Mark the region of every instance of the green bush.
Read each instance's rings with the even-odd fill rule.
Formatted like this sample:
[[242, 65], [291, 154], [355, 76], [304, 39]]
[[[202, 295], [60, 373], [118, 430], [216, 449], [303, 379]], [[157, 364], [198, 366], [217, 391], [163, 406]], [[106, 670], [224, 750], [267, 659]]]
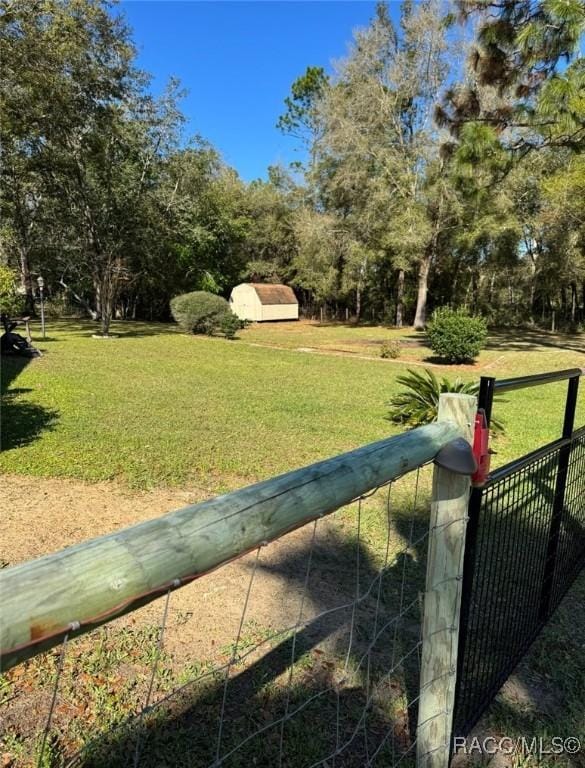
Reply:
[[18, 281], [16, 272], [8, 267], [0, 264], [0, 314], [5, 314], [9, 316], [15, 316], [20, 315], [23, 309], [23, 298], [17, 292]]
[[223, 319], [228, 315], [232, 314], [228, 302], [223, 298], [214, 294], [203, 291], [198, 291], [176, 296], [170, 301], [171, 312], [174, 319], [185, 331], [198, 334], [203, 333], [211, 334], [220, 330]]
[[484, 346], [487, 339], [487, 322], [480, 316], [470, 316], [464, 309], [454, 310], [448, 307], [443, 307], [435, 310], [427, 327], [427, 333], [430, 345], [434, 352], [441, 358], [450, 363], [460, 363], [473, 360]]
[[[409, 369], [406, 374], [397, 377], [396, 382], [404, 386], [404, 390], [393, 396], [389, 403], [389, 419], [394, 422], [407, 424], [413, 426], [420, 426], [437, 420], [439, 399], [441, 393], [451, 392], [477, 395], [479, 388], [479, 382], [464, 382], [458, 378], [452, 382], [445, 377], [438, 379], [431, 370], [426, 369], [422, 372]], [[502, 422], [492, 417], [491, 422], [491, 429], [497, 432], [504, 432], [504, 427]]]
[[223, 316], [220, 322], [220, 329], [226, 338], [231, 340], [235, 338], [237, 331], [242, 329], [246, 324], [236, 315], [230, 311], [229, 313]]
[[380, 356], [385, 359], [396, 359], [400, 356], [401, 350], [401, 343], [397, 340], [391, 339], [382, 343], [380, 350]]

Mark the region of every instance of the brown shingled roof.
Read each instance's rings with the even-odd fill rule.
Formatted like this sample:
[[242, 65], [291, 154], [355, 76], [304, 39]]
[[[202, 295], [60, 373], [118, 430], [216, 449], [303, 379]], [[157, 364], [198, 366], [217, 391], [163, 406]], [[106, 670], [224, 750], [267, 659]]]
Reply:
[[280, 284], [256, 284], [252, 283], [251, 285], [255, 290], [260, 300], [263, 305], [294, 304], [298, 303], [295, 295], [292, 289], [288, 286]]

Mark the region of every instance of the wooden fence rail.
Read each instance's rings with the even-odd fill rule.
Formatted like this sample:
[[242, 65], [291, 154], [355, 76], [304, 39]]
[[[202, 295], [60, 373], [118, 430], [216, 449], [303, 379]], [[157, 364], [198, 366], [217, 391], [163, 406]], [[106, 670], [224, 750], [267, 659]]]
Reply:
[[0, 571], [0, 669], [4, 670], [61, 642], [63, 636], [80, 634], [149, 602], [171, 589], [177, 588], [231, 560], [317, 518], [332, 512], [365, 493], [398, 477], [433, 459], [442, 447], [463, 433], [461, 428], [451, 421], [443, 421], [406, 432], [309, 466], [105, 536], [81, 543], [53, 554]]

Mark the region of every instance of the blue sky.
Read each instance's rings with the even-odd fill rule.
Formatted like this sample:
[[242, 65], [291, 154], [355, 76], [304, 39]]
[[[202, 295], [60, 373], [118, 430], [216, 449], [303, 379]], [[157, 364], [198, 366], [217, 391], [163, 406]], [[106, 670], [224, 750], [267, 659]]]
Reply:
[[[286, 164], [298, 157], [295, 140], [282, 135], [274, 128], [292, 81], [310, 65], [329, 67], [331, 60], [344, 56], [353, 28], [367, 24], [374, 12], [375, 4], [367, 1], [275, 2], [268, 0], [226, 2], [214, 1], [207, 2], [164, 0], [123, 0], [121, 6], [134, 32], [134, 39], [139, 51], [139, 65], [153, 75], [153, 92], [160, 92], [170, 75], [178, 76], [189, 93], [181, 106], [188, 119], [188, 134], [199, 133], [212, 142], [230, 165], [234, 166], [245, 180], [265, 177], [267, 165], [278, 163]], [[399, 14], [399, 2], [389, 4], [394, 18]]]

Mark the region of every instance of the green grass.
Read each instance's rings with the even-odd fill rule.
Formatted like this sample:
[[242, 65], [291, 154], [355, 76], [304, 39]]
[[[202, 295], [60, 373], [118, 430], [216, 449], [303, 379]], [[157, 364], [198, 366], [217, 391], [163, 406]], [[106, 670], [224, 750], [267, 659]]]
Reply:
[[[406, 363], [427, 361], [436, 363], [432, 351], [426, 344], [425, 334], [408, 327], [400, 329], [374, 325], [358, 325], [334, 322], [324, 323], [303, 320], [298, 322], [253, 324], [239, 335], [247, 342], [295, 349], [308, 348], [379, 357], [382, 343], [393, 339], [401, 344], [399, 360]], [[585, 353], [584, 335], [570, 334], [555, 334], [548, 331], [503, 329], [492, 331], [487, 346], [480, 354], [474, 365], [465, 367], [479, 369], [500, 360], [502, 355], [507, 356], [505, 367], [516, 367], [509, 352], [534, 353], [550, 350]], [[520, 355], [518, 362], [521, 367], [524, 363], [524, 355]]]
[[[93, 481], [117, 478], [135, 487], [183, 483], [193, 479], [212, 486], [234, 477], [242, 482], [278, 473], [386, 435], [390, 428], [384, 420], [388, 372], [364, 363], [255, 348], [237, 342], [182, 335], [167, 327], [143, 327], [150, 336], [125, 336], [109, 341], [91, 339], [88, 326], [64, 324], [50, 331], [55, 341], [39, 344], [45, 357], [31, 362], [9, 386], [18, 390], [6, 407], [3, 438], [8, 449], [2, 456], [0, 470], [42, 476], [64, 476]], [[32, 425], [33, 435], [28, 439], [25, 419], [12, 420], [21, 407]], [[34, 434], [34, 427], [49, 413], [52, 421]], [[3, 363], [3, 376], [9, 376], [15, 364], [10, 360]]]
[[[245, 332], [239, 341], [185, 336], [169, 325], [118, 323], [113, 330], [121, 335], [110, 341], [92, 339], [90, 323], [53, 322], [50, 328], [51, 340], [37, 342], [44, 355], [24, 366], [13, 360], [3, 359], [2, 372], [5, 393], [0, 471], [38, 476], [76, 478], [88, 481], [116, 479], [136, 488], [196, 482], [212, 490], [228, 488], [294, 468], [400, 431], [385, 419], [389, 397], [397, 390], [395, 379], [408, 365], [380, 360], [313, 354], [255, 346], [251, 338], [295, 335], [295, 345], [305, 346], [305, 334], [313, 340], [322, 330], [328, 339], [333, 333], [345, 339], [354, 335], [388, 335], [388, 329], [278, 325], [260, 326]], [[497, 408], [508, 427], [507, 436], [497, 442], [498, 464], [558, 436], [561, 424], [564, 383], [513, 393]], [[572, 339], [569, 350], [559, 336], [524, 342], [520, 336], [496, 336], [487, 355], [500, 361], [483, 372], [501, 377], [580, 365], [583, 359], [582, 340]], [[478, 366], [444, 367], [446, 375], [474, 379], [484, 370]], [[585, 393], [581, 393], [579, 418], [584, 419]], [[431, 351], [420, 346], [420, 357]]]
[[[91, 339], [92, 324], [81, 322], [52, 321], [49, 340], [38, 342], [44, 357], [28, 362], [2, 360], [3, 393], [1, 471], [37, 477], [68, 477], [91, 481], [114, 479], [133, 488], [198, 483], [211, 492], [240, 486], [401, 431], [385, 419], [388, 399], [397, 391], [396, 378], [412, 362], [421, 362], [432, 356], [420, 334], [383, 328], [299, 323], [253, 326], [242, 333], [239, 341], [185, 336], [169, 325], [117, 323], [113, 329], [120, 337], [109, 341]], [[110, 627], [73, 645], [65, 667], [70, 681], [62, 690], [55, 735], [44, 762], [53, 767], [90, 735], [103, 734], [87, 765], [113, 766], [132, 754], [137, 736], [136, 725], [107, 737], [112, 726], [121, 722], [143, 702], [152, 660], [154, 629], [148, 628], [110, 632]], [[583, 700], [584, 581], [582, 577], [517, 673], [544, 694], [548, 706], [517, 704], [501, 694], [484, 719], [482, 729], [502, 735], [585, 735]], [[180, 765], [185, 755], [208, 754], [217, 724], [217, 705], [222, 695], [221, 678], [211, 674], [201, 686], [146, 723], [153, 739], [147, 751], [153, 765]], [[584, 338], [531, 333], [496, 333], [475, 366], [445, 367], [435, 372], [472, 380], [484, 374], [506, 377], [583, 365]], [[496, 466], [560, 436], [566, 384], [556, 384], [513, 393], [496, 406], [508, 432], [494, 442]], [[283, 706], [283, 690], [270, 665], [279, 665], [279, 654], [290, 659], [290, 637], [273, 638], [273, 628], [247, 622], [241, 648], [266, 639], [271, 650], [265, 663], [254, 658], [253, 693], [245, 688], [237, 695], [226, 739], [237, 743], [245, 729], [258, 728], [257, 717], [277, 717]], [[40, 696], [38, 712], [31, 708], [29, 740], [39, 735], [58, 658], [51, 653], [0, 679], [0, 701], [9, 699], [23, 680], [28, 691]], [[327, 751], [337, 702], [326, 700], [322, 708], [308, 710], [288, 733], [302, 764]], [[344, 655], [323, 656], [301, 643], [297, 650], [298, 680], [292, 688], [291, 701], [302, 701], [328, 682], [325, 675]], [[373, 504], [362, 511], [362, 568], [380, 569], [385, 517]], [[402, 480], [405, 489], [394, 499], [392, 553], [398, 552], [409, 532], [413, 475]], [[209, 660], [191, 659], [191, 667], [178, 669], [165, 655], [158, 671], [158, 691], [166, 692], [203, 669], [214, 672]], [[387, 702], [381, 698], [370, 726], [374, 737], [404, 717], [404, 695], [397, 679], [398, 689]], [[355, 513], [340, 513], [340, 539], [324, 551], [347, 563], [355, 548]], [[389, 337], [405, 337], [409, 342], [399, 362], [379, 360], [379, 344]], [[343, 692], [348, 728], [361, 710], [360, 680], [354, 689]], [[18, 766], [28, 765], [23, 738], [8, 734], [3, 745]], [[411, 560], [419, 571], [406, 581], [415, 595], [424, 580], [424, 552]], [[260, 758], [273, 765], [279, 741], [265, 740]], [[388, 579], [388, 604], [399, 601], [401, 578]], [[424, 479], [416, 524], [423, 526], [429, 479]], [[340, 579], [352, 577], [326, 563], [317, 573]], [[585, 422], [585, 392], [580, 393], [577, 426]], [[584, 768], [580, 756], [551, 763]], [[346, 765], [363, 765], [363, 744]], [[253, 754], [242, 754], [242, 765], [252, 765]], [[299, 348], [315, 348], [324, 354], [300, 353]], [[522, 765], [549, 765], [529, 760]]]
[[477, 730], [480, 734], [492, 734], [498, 738], [505, 736], [515, 739], [522, 737], [542, 739], [544, 745], [549, 748], [553, 736], [562, 738], [577, 737], [581, 743], [581, 750], [576, 754], [528, 756], [524, 759], [518, 754], [510, 765], [527, 766], [581, 768], [585, 767], [585, 711], [583, 695], [585, 687], [585, 674], [583, 661], [585, 630], [585, 574], [583, 572], [513, 675], [514, 686], [507, 685], [499, 694], [480, 723]]

